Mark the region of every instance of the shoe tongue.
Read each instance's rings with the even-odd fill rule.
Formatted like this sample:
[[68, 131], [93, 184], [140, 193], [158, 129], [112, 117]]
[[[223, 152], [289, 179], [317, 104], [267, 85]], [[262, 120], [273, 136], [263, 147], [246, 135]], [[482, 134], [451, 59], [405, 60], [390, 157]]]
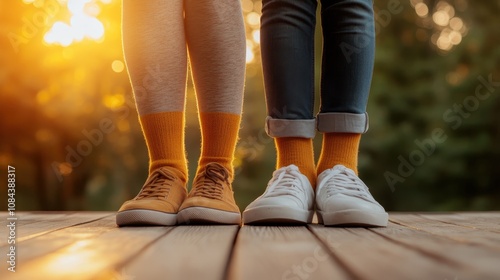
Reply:
[[288, 166], [285, 168], [287, 171], [299, 171], [299, 169], [296, 165], [292, 164]]
[[342, 171], [347, 169], [344, 165], [340, 164], [338, 164], [334, 166], [333, 169], [338, 170], [342, 170]]
[[206, 174], [210, 176], [214, 176], [219, 177], [226, 178], [228, 175], [225, 169], [221, 166], [219, 166], [214, 164], [210, 164], [206, 166]]
[[174, 179], [172, 174], [171, 174], [170, 170], [169, 170], [166, 168], [161, 168], [159, 169], [158, 170], [158, 174], [159, 172], [162, 176], [162, 177], [172, 180]]
[[175, 180], [176, 178], [180, 180], [184, 183], [186, 182], [186, 175], [182, 172], [176, 168], [164, 167], [161, 168], [156, 170], [162, 175], [162, 177], [166, 178], [170, 180]]
[[350, 175], [357, 175], [354, 172], [354, 171], [347, 167], [343, 165], [339, 165], [341, 164], [334, 166], [333, 169], [336, 170], [340, 171], [342, 173]]

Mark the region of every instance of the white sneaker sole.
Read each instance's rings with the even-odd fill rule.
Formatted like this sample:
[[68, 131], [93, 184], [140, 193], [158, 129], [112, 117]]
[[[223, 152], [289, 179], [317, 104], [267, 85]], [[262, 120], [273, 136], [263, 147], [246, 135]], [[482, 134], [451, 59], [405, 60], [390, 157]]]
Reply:
[[263, 206], [259, 207], [248, 209], [243, 212], [243, 220], [244, 224], [255, 224], [259, 223], [268, 224], [304, 224], [311, 223], [313, 217], [314, 211], [310, 209], [310, 211], [299, 209], [282, 206]]
[[200, 223], [205, 224], [222, 224], [241, 225], [241, 214], [239, 213], [209, 208], [203, 207], [190, 207], [180, 211], [177, 216], [178, 224], [195, 224]]
[[176, 214], [144, 209], [135, 209], [131, 210], [127, 210], [120, 212], [116, 213], [116, 222], [118, 226], [134, 226], [132, 225], [141, 226], [151, 225], [154, 226], [168, 226], [175, 225], [177, 220]]
[[388, 214], [384, 212], [369, 212], [358, 210], [342, 210], [344, 211], [331, 212], [327, 212], [317, 211], [318, 215], [318, 220], [320, 224], [324, 224], [326, 226], [342, 225], [361, 226], [371, 226], [386, 227], [388, 223]]

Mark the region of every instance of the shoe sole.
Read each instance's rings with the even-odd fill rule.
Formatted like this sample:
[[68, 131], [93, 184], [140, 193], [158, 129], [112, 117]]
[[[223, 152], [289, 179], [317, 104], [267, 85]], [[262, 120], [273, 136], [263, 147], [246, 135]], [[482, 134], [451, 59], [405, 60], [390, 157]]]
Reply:
[[134, 209], [132, 210], [127, 210], [120, 212], [116, 213], [116, 224], [119, 226], [168, 226], [175, 225], [177, 221], [177, 215], [172, 213], [167, 213], [159, 211], [150, 210], [142, 209]]
[[326, 213], [328, 212], [317, 211], [318, 217], [318, 222], [327, 226], [338, 226], [342, 225], [359, 226], [363, 226], [386, 227], [388, 223], [388, 214], [384, 212], [369, 212], [358, 210], [345, 210], [341, 211]]
[[314, 211], [310, 209], [310, 211], [281, 206], [263, 206], [249, 209], [248, 209], [243, 212], [243, 220], [244, 224], [304, 224], [311, 223], [313, 217]]
[[241, 214], [239, 213], [209, 208], [203, 207], [190, 207], [182, 210], [178, 212], [177, 219], [179, 224], [218, 224], [241, 225]]

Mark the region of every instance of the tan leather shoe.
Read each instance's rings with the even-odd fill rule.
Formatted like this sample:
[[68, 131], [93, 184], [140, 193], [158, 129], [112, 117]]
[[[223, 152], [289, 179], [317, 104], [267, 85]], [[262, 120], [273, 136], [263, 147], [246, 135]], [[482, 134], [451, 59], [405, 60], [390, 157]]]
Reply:
[[139, 193], [134, 199], [126, 201], [119, 210], [116, 216], [116, 222], [118, 226], [139, 225], [175, 225], [177, 220], [177, 211], [187, 195], [186, 185], [178, 176], [175, 169], [170, 167], [162, 167], [153, 171], [149, 176]]
[[200, 170], [195, 179], [192, 189], [187, 198], [182, 204], [179, 210], [178, 217], [178, 222], [187, 224], [198, 223], [225, 224], [241, 224], [241, 216], [240, 211], [235, 202], [230, 180], [229, 173], [225, 167], [217, 163], [208, 163], [204, 170]]

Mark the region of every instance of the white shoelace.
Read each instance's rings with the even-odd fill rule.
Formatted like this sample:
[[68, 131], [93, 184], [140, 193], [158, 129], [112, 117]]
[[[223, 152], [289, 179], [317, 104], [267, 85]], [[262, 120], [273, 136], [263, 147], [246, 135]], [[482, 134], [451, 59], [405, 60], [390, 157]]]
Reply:
[[357, 197], [364, 199], [368, 201], [373, 202], [374, 200], [369, 191], [369, 188], [351, 171], [347, 169], [343, 168], [344, 169], [335, 169], [322, 180], [325, 184], [327, 198], [334, 195], [340, 194]]
[[284, 195], [291, 195], [297, 198], [302, 201], [305, 192], [302, 186], [302, 184], [299, 178], [300, 172], [293, 170], [289, 168], [285, 168], [277, 171], [274, 175], [271, 181], [267, 191], [267, 197], [272, 197]]

